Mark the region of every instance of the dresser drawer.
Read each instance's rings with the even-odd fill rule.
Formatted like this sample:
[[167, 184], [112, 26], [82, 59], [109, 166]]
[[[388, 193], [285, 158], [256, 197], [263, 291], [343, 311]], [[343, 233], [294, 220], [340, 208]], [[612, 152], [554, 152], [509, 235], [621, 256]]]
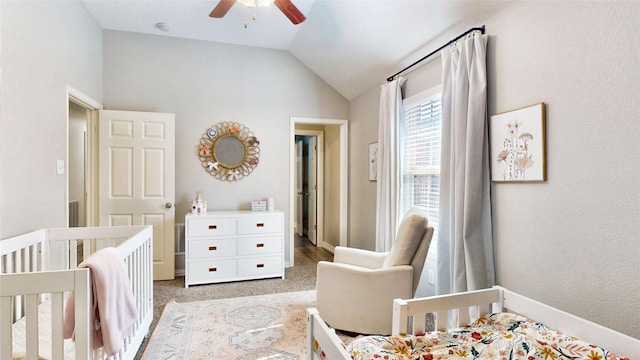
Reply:
[[235, 235], [236, 231], [236, 219], [223, 217], [217, 218], [210, 218], [204, 217], [202, 218], [192, 218], [188, 220], [188, 236], [216, 236]]
[[274, 253], [282, 253], [282, 247], [281, 245], [282, 241], [282, 237], [279, 235], [275, 236], [267, 236], [247, 237], [238, 239], [238, 255], [254, 255]]
[[189, 263], [188, 266], [189, 282], [191, 283], [195, 282], [212, 280], [212, 281], [232, 278], [237, 275], [237, 260], [208, 260], [204, 261], [194, 261]]
[[274, 274], [282, 274], [282, 256], [278, 255], [272, 256], [251, 257], [238, 259], [238, 276], [248, 276]]
[[214, 258], [218, 257], [235, 256], [237, 253], [237, 238], [230, 238], [228, 239], [214, 239], [192, 240], [188, 240], [188, 253], [189, 259]]
[[263, 216], [258, 215], [254, 216], [249, 216], [238, 218], [238, 234], [246, 235], [247, 234], [279, 233], [283, 232], [282, 231], [282, 226], [281, 217], [271, 216]]

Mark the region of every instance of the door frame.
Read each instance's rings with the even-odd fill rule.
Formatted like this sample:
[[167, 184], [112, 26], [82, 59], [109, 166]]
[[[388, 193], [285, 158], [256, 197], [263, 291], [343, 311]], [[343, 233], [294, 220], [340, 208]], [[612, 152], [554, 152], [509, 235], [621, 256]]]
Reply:
[[[293, 228], [295, 220], [295, 199], [293, 195], [295, 191], [295, 128], [296, 124], [339, 126], [340, 134], [340, 156], [339, 177], [340, 181], [339, 210], [339, 246], [348, 246], [348, 121], [343, 119], [314, 118], [298, 117], [290, 117], [290, 162], [289, 217], [290, 257], [290, 266], [294, 265], [294, 255], [295, 233]], [[328, 244], [323, 240], [324, 244], [323, 247], [333, 252], [332, 246], [328, 248]]]
[[97, 111], [102, 109], [102, 104], [70, 85], [66, 85], [66, 157], [65, 162], [67, 170], [65, 173], [65, 217], [68, 228], [69, 211], [68, 207], [69, 199], [69, 173], [68, 169], [69, 163], [69, 103], [73, 103], [84, 108], [87, 112], [87, 157], [85, 160], [85, 174], [86, 208], [86, 227], [97, 226], [98, 222], [97, 202], [98, 176], [98, 164], [97, 159], [98, 154]]

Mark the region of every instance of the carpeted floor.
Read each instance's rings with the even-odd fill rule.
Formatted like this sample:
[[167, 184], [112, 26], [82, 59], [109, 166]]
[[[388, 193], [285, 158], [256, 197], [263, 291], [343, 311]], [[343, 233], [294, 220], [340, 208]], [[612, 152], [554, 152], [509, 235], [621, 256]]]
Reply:
[[[167, 281], [154, 281], [154, 319], [151, 325], [151, 334], [155, 328], [165, 306], [169, 301], [174, 300], [179, 303], [208, 300], [279, 293], [309, 290], [315, 289], [317, 267], [315, 263], [299, 265], [285, 269], [285, 279], [278, 278], [203, 285], [190, 286], [189, 288], [184, 288], [184, 278], [182, 277]], [[135, 359], [140, 359], [147, 343], [145, 339]]]

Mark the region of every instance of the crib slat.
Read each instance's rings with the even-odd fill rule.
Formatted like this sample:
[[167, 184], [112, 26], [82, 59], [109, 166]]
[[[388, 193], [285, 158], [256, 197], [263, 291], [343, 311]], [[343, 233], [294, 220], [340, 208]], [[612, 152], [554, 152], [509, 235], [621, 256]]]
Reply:
[[435, 324], [435, 329], [440, 331], [444, 331], [447, 329], [448, 321], [448, 312], [447, 310], [443, 310], [441, 311], [437, 311], [436, 319]]
[[30, 247], [25, 248], [23, 252], [22, 253], [22, 260], [23, 262], [22, 267], [23, 265], [22, 271], [25, 272], [30, 272], [32, 271], [31, 266], [31, 250], [32, 246], [28, 246]]
[[472, 310], [468, 307], [464, 307], [459, 309], [458, 314], [458, 327], [463, 326], [469, 325], [470, 323], [470, 319], [469, 312]]
[[68, 250], [69, 254], [69, 268], [74, 268], [79, 264], [78, 257], [77, 245], [77, 241], [73, 240], [69, 240], [67, 243]]
[[91, 295], [88, 290], [89, 288], [89, 269], [85, 269], [74, 272], [75, 278], [75, 300], [75, 330], [76, 360], [90, 359], [91, 341], [91, 335], [93, 331], [91, 320], [92, 320], [91, 311]]
[[11, 359], [12, 355], [12, 337], [13, 339], [12, 330], [11, 305], [11, 297], [0, 297], [0, 359]]
[[41, 262], [42, 262], [41, 258], [41, 254], [39, 250], [39, 245], [41, 244], [34, 244], [31, 248], [31, 252], [32, 264], [31, 266], [32, 270], [30, 271], [42, 271]]
[[[52, 327], [51, 332], [52, 346], [51, 353], [53, 359], [64, 359], [64, 348], [63, 329], [59, 324], [63, 324], [63, 293], [55, 293], [51, 295], [51, 325]], [[58, 326], [54, 325], [58, 324]]]
[[38, 309], [38, 300], [39, 296], [36, 294], [25, 295], [26, 299], [25, 303], [26, 311], [26, 345], [27, 343], [26, 354], [27, 360], [37, 360], [39, 352], [39, 348]]
[[478, 306], [478, 317], [485, 317], [491, 314], [491, 304], [484, 304]]

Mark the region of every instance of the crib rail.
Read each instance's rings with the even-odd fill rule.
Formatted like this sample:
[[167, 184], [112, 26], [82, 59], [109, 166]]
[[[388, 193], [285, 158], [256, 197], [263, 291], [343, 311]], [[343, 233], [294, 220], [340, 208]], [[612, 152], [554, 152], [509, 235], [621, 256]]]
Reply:
[[[66, 278], [75, 276], [78, 272], [86, 274], [87, 283], [83, 288], [88, 294], [90, 302], [89, 269], [76, 269], [79, 263], [91, 254], [105, 247], [115, 247], [124, 260], [138, 310], [138, 318], [123, 341], [121, 352], [109, 359], [118, 360], [134, 359], [137, 351], [147, 334], [153, 318], [153, 232], [151, 226], [115, 226], [113, 227], [97, 227], [45, 229], [22, 235], [6, 240], [0, 241], [0, 280], [2, 291], [0, 306], [2, 317], [0, 324], [1, 345], [0, 360], [11, 359], [11, 325], [15, 320], [25, 316], [29, 334], [37, 334], [37, 308], [43, 299], [52, 301], [52, 320], [62, 324], [62, 305], [70, 291], [76, 291], [76, 311], [81, 308], [82, 303], [78, 304], [78, 287], [69, 287]], [[78, 319], [86, 319], [89, 313], [89, 305], [84, 307], [87, 313], [81, 316], [76, 313], [76, 359], [104, 359], [108, 357], [100, 350], [93, 351], [90, 355], [83, 352], [77, 353], [79, 348], [91, 349], [88, 345], [82, 347], [84, 339], [91, 332], [83, 331], [78, 344]], [[37, 346], [33, 349], [32, 344], [37, 344], [28, 339], [29, 349], [38, 352]], [[31, 290], [26, 282], [31, 283], [32, 279], [34, 286]], [[54, 347], [52, 353], [57, 354], [58, 349]], [[55, 284], [54, 289], [46, 284]], [[85, 325], [93, 322], [85, 321]]]
[[[349, 359], [350, 355], [345, 349], [340, 338], [336, 335], [335, 331], [328, 326], [320, 316], [316, 308], [307, 308], [307, 333], [306, 337], [307, 345], [307, 360], [322, 359]], [[330, 344], [330, 346], [323, 347], [319, 344]], [[320, 352], [323, 356], [318, 356]]]
[[[70, 271], [58, 271], [36, 272], [17, 274], [6, 274], [2, 276], [0, 290], [0, 314], [11, 314], [12, 300], [19, 296], [24, 299], [24, 307], [26, 318], [26, 343], [31, 345], [26, 348], [26, 359], [37, 359], [40, 352], [39, 345], [39, 331], [38, 310], [41, 294], [45, 293], [49, 295], [51, 299], [51, 347], [52, 359], [64, 359], [64, 352], [62, 326], [53, 326], [53, 324], [62, 324], [64, 312], [64, 296], [66, 292], [75, 291], [75, 303], [76, 334], [75, 341], [76, 345], [75, 360], [89, 359], [90, 340], [89, 333], [89, 315], [86, 309], [90, 309], [91, 294], [89, 292], [89, 269], [77, 269]], [[12, 359], [12, 328], [13, 320], [8, 316], [3, 316], [0, 322], [0, 359]]]
[[473, 291], [457, 294], [437, 296], [427, 298], [404, 300], [395, 298], [393, 306], [393, 318], [399, 320], [392, 323], [392, 333], [421, 334], [428, 330], [426, 319], [426, 314], [435, 314], [435, 330], [444, 330], [468, 325], [478, 318], [502, 310], [502, 299], [500, 290], [495, 288]]

